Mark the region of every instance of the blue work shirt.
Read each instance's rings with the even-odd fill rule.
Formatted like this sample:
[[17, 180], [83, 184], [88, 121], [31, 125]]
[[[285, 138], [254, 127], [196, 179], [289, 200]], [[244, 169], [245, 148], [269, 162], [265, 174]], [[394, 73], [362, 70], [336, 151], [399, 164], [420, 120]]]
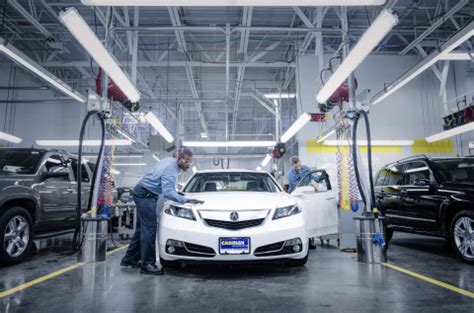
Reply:
[[155, 165], [151, 171], [144, 175], [140, 182], [143, 188], [152, 193], [156, 195], [163, 195], [167, 200], [172, 200], [179, 203], [185, 203], [188, 199], [185, 197], [180, 195], [176, 190], [176, 186], [180, 168], [175, 158], [166, 158], [161, 160]]
[[296, 172], [293, 168], [289, 171], [288, 178], [288, 182], [289, 186], [288, 191], [290, 194], [303, 177], [311, 171], [311, 169], [305, 165], [301, 165], [301, 168], [299, 172]]

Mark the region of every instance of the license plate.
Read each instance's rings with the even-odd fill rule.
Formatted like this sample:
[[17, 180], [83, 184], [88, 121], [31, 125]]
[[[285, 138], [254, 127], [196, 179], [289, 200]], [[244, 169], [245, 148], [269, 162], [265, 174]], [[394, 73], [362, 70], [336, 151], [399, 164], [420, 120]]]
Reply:
[[228, 255], [249, 254], [250, 252], [250, 238], [246, 237], [230, 237], [228, 238], [219, 238], [219, 253], [224, 255]]

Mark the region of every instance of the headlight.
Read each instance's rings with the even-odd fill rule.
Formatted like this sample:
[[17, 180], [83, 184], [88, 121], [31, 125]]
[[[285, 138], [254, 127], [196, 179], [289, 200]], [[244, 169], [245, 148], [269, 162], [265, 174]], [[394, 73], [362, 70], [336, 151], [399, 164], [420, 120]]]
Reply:
[[301, 212], [301, 209], [296, 205], [292, 205], [290, 206], [278, 208], [275, 211], [273, 218], [273, 220], [286, 217], [297, 214]]
[[170, 205], [164, 212], [170, 215], [174, 216], [191, 220], [196, 220], [196, 219], [192, 210], [188, 208], [178, 207], [179, 206]]

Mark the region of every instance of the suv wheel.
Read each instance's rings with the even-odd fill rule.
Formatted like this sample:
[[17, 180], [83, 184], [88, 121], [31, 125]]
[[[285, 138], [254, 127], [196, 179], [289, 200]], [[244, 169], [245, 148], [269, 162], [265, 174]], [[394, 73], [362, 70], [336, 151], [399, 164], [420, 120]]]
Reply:
[[474, 212], [465, 210], [460, 212], [455, 215], [451, 224], [451, 229], [450, 233], [451, 243], [458, 256], [468, 263], [474, 263]]
[[2, 213], [0, 215], [0, 263], [5, 264], [13, 264], [21, 262], [30, 253], [32, 245], [32, 220], [28, 211], [21, 207], [12, 207], [7, 209]]

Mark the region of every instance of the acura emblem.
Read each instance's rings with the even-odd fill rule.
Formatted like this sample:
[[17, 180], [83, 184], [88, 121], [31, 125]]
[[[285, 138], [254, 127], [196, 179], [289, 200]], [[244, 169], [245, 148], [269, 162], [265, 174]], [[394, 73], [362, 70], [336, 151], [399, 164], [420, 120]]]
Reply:
[[233, 221], [237, 221], [239, 218], [239, 217], [238, 213], [234, 211], [234, 213], [233, 211], [230, 215], [230, 219]]

